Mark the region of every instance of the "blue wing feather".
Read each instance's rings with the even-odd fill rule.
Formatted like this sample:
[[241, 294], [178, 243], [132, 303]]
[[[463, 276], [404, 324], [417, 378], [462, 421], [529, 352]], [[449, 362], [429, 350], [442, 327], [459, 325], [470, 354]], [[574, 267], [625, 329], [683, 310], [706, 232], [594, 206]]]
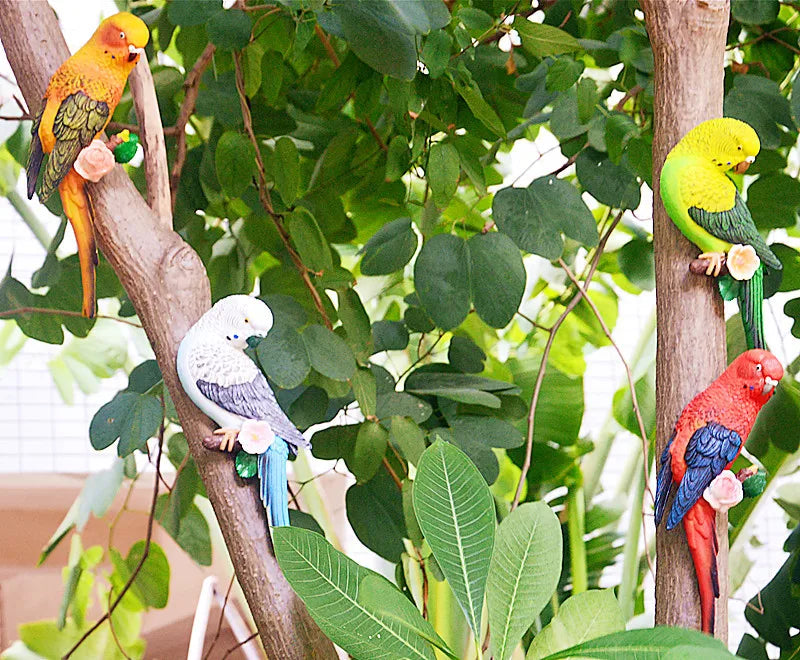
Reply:
[[197, 386], [202, 394], [207, 398], [229, 412], [249, 419], [262, 420], [269, 422], [275, 434], [291, 445], [294, 452], [301, 447], [309, 448], [310, 444], [281, 409], [265, 377], [260, 373], [250, 382], [225, 386], [203, 380], [196, 381]]
[[685, 454], [687, 469], [679, 486], [668, 517], [666, 528], [671, 529], [680, 523], [686, 513], [700, 498], [707, 487], [737, 455], [743, 441], [738, 433], [716, 422], [709, 422], [707, 425], [696, 430], [688, 442]]
[[664, 513], [669, 494], [672, 489], [673, 481], [671, 467], [671, 455], [669, 451], [675, 435], [674, 431], [672, 436], [664, 449], [660, 458], [660, 466], [657, 478], [657, 486], [655, 502], [655, 509], [654, 513], [656, 527], [660, 522]]

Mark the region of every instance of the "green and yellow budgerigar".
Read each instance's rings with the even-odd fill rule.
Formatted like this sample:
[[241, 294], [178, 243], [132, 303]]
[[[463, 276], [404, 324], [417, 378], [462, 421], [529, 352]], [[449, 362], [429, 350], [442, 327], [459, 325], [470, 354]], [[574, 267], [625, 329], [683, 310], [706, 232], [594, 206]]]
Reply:
[[[728, 174], [729, 170], [741, 175], [753, 161], [761, 148], [755, 129], [746, 123], [732, 118], [706, 120], [688, 132], [668, 154], [660, 177], [661, 195], [667, 212], [683, 234], [701, 250], [701, 257], [709, 259], [710, 265], [707, 274], [719, 275], [722, 259], [727, 257], [731, 275], [739, 280], [737, 297], [749, 348], [765, 348], [762, 313], [764, 268], [780, 270], [783, 266], [756, 228], [748, 208]], [[743, 275], [735, 271], [732, 261], [733, 253], [752, 253], [753, 249], [761, 263]]]

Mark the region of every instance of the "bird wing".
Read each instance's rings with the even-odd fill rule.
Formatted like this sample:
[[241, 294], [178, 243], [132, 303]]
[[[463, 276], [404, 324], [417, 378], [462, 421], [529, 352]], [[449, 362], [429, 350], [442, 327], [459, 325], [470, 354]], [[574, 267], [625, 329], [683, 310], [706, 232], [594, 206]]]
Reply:
[[31, 135], [32, 137], [29, 149], [28, 160], [26, 168], [27, 174], [27, 193], [28, 199], [32, 199], [35, 189], [44, 154], [41, 140], [39, 136], [39, 128], [46, 104], [43, 102], [39, 111], [34, 118], [31, 129]]
[[690, 217], [699, 225], [711, 234], [733, 244], [752, 245], [760, 259], [769, 267], [779, 271], [782, 267], [781, 262], [771, 250], [757, 229], [755, 225], [748, 207], [737, 190], [735, 194], [733, 207], [727, 210], [718, 211], [708, 210], [699, 206], [693, 206], [688, 209]]
[[735, 459], [742, 445], [742, 438], [738, 433], [716, 422], [710, 422], [695, 431], [687, 444], [684, 456], [687, 468], [680, 483], [667, 520], [667, 529], [672, 529], [681, 521], [688, 510], [701, 498], [704, 491], [726, 466]]
[[289, 419], [279, 405], [264, 375], [259, 371], [252, 380], [248, 382], [224, 385], [200, 379], [196, 381], [197, 387], [205, 397], [227, 411], [245, 418], [267, 421], [277, 435], [292, 445], [296, 449], [300, 447], [310, 448], [310, 444]]
[[79, 91], [67, 96], [61, 103], [56, 113], [52, 130], [55, 138], [55, 144], [44, 169], [38, 192], [40, 199], [44, 201], [53, 193], [73, 165], [81, 150], [87, 147], [108, 122], [110, 115], [109, 107], [107, 103], [93, 99], [83, 92]]
[[665, 511], [667, 501], [673, 485], [673, 479], [671, 465], [671, 459], [670, 448], [677, 432], [674, 431], [660, 458], [660, 465], [657, 477], [657, 487], [655, 501], [655, 509], [654, 514], [656, 527], [659, 525]]

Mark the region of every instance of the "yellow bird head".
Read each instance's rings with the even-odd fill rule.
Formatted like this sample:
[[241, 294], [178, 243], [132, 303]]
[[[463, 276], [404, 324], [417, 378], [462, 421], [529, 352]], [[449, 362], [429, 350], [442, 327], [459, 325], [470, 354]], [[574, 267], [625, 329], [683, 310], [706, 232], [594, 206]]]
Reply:
[[732, 170], [739, 174], [744, 173], [760, 151], [760, 141], [755, 131], [748, 123], [732, 118], [718, 118], [705, 121], [689, 131], [668, 155], [694, 155], [706, 158], [720, 171], [726, 172]]
[[126, 12], [120, 12], [106, 19], [100, 24], [89, 42], [106, 56], [110, 56], [113, 62], [128, 70], [132, 69], [138, 60], [149, 40], [149, 31], [145, 23], [138, 17]]

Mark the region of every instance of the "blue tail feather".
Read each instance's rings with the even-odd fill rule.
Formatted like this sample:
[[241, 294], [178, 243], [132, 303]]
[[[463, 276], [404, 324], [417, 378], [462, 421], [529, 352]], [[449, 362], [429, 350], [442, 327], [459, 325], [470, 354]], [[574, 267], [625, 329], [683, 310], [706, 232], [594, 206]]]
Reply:
[[289, 447], [284, 440], [276, 436], [274, 441], [267, 451], [258, 456], [258, 474], [260, 485], [260, 496], [269, 515], [270, 526], [290, 526], [289, 518], [287, 488], [287, 477], [286, 464], [289, 454]]

